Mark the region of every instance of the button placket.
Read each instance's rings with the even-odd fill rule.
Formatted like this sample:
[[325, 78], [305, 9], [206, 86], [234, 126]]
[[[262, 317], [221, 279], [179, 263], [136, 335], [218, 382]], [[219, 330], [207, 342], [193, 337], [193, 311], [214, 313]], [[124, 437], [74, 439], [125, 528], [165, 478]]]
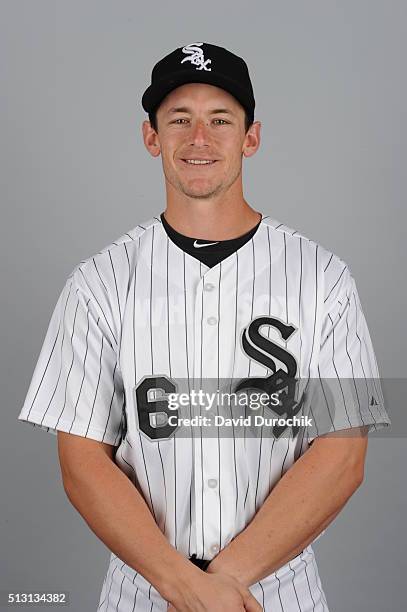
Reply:
[[209, 282], [205, 282], [203, 287], [204, 291], [213, 291], [215, 287], [215, 285], [213, 283]]
[[[195, 485], [196, 505], [195, 509], [197, 550], [201, 552], [203, 557], [216, 554], [219, 550], [219, 522], [219, 482], [216, 476], [219, 470], [218, 459], [218, 439], [206, 434], [206, 429], [203, 424], [201, 431], [197, 431], [197, 438], [195, 442]], [[212, 391], [211, 384], [205, 389], [205, 380], [209, 376], [217, 376], [210, 368], [210, 358], [217, 349], [217, 335], [218, 313], [217, 276], [220, 271], [216, 269], [208, 271], [198, 284], [196, 293], [195, 308], [195, 351], [194, 376], [195, 388]], [[206, 417], [208, 413], [203, 406], [201, 410], [196, 411]], [[217, 550], [212, 550], [211, 546], [217, 546]], [[202, 431], [202, 440], [198, 439]], [[202, 373], [202, 386], [200, 378]]]

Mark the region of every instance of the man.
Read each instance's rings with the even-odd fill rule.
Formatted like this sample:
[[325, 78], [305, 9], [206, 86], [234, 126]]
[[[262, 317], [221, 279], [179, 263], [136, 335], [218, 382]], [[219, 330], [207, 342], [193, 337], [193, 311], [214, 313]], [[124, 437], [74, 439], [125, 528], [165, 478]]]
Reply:
[[[241, 58], [223, 48], [199, 41], [176, 49], [156, 64], [142, 102], [150, 118], [143, 123], [144, 144], [152, 157], [161, 157], [166, 189], [166, 211], [143, 222], [73, 270], [56, 305], [32, 381], [19, 419], [57, 434], [63, 485], [70, 501], [112, 553], [97, 609], [117, 612], [175, 610], [182, 612], [221, 611], [320, 612], [329, 610], [310, 543], [322, 534], [363, 480], [368, 433], [391, 423], [384, 407], [373, 348], [353, 277], [344, 261], [320, 245], [252, 207], [244, 200], [241, 158], [254, 156], [260, 144], [260, 123], [254, 120], [255, 101], [247, 66]], [[194, 402], [192, 391], [214, 389], [236, 393], [251, 387], [276, 401], [256, 411], [248, 404], [225, 406], [218, 395], [212, 405]], [[254, 415], [287, 418], [282, 422], [254, 425]], [[169, 402], [186, 390], [187, 401], [174, 407]], [[298, 426], [293, 421], [301, 415], [312, 419]], [[222, 426], [213, 423], [226, 415]]]

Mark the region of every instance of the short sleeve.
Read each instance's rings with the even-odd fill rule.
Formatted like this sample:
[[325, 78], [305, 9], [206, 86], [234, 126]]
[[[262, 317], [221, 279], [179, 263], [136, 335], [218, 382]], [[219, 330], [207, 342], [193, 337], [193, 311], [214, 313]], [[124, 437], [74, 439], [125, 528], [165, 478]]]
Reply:
[[309, 441], [325, 433], [367, 425], [369, 433], [383, 428], [391, 424], [384, 402], [377, 363], [370, 335], [354, 279], [348, 267], [345, 263], [341, 270], [327, 278], [324, 300], [324, 315], [322, 323], [318, 365], [318, 375], [312, 382], [312, 391], [310, 405], [310, 414], [313, 424], [307, 428]]
[[52, 315], [25, 400], [18, 419], [55, 434], [59, 430], [105, 442], [116, 446], [120, 442], [125, 422], [123, 385], [118, 365], [115, 341], [106, 310], [96, 301], [78, 266], [67, 280], [60, 294]]

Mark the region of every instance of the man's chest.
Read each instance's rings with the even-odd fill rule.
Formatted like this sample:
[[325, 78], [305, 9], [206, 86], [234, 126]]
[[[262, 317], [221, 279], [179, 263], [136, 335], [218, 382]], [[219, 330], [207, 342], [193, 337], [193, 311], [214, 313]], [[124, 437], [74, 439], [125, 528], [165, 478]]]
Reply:
[[291, 377], [307, 375], [313, 362], [319, 333], [321, 300], [315, 268], [305, 262], [298, 266], [298, 258], [285, 262], [284, 253], [276, 250], [272, 258], [266, 244], [259, 244], [255, 250], [248, 243], [245, 248], [211, 268], [177, 250], [172, 254], [156, 253], [156, 259], [141, 258], [130, 284], [127, 302], [124, 312], [120, 348], [120, 365], [125, 384], [135, 385], [143, 376], [160, 374], [188, 379], [207, 378], [236, 378], [265, 375], [281, 370]]

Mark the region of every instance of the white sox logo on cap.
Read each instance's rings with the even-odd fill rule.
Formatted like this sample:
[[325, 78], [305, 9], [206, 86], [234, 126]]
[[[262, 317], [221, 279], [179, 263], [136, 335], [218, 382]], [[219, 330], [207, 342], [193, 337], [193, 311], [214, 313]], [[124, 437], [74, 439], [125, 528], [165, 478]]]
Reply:
[[202, 41], [197, 43], [192, 43], [183, 47], [182, 52], [188, 56], [181, 60], [181, 64], [189, 60], [193, 65], [195, 65], [197, 70], [202, 70], [211, 71], [211, 68], [206, 66], [211, 63], [211, 59], [205, 60], [203, 51], [201, 47], [203, 45]]

